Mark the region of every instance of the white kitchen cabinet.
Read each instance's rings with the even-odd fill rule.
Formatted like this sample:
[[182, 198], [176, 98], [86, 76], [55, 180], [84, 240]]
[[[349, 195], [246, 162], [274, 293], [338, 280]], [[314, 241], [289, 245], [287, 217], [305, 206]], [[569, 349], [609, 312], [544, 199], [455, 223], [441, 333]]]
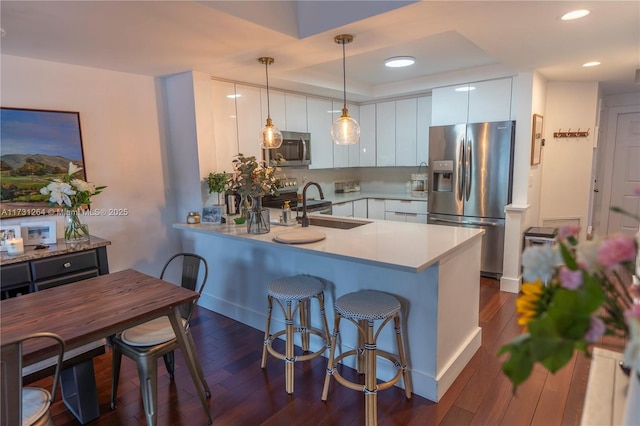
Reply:
[[280, 91], [269, 90], [269, 102], [267, 105], [267, 92], [266, 87], [262, 89], [260, 89], [261, 95], [260, 103], [262, 112], [262, 126], [266, 125], [267, 113], [269, 108], [269, 114], [272, 120], [273, 125], [280, 130], [289, 130], [287, 127], [286, 116], [285, 97], [285, 93]]
[[[348, 167], [360, 167], [360, 158], [359, 154], [361, 141], [361, 138], [360, 139], [357, 144], [349, 145], [348, 150]], [[360, 107], [357, 105], [348, 105], [349, 112], [350, 116], [356, 120], [359, 124], [362, 132], [362, 130], [360, 115]], [[361, 137], [363, 136], [361, 132]]]
[[395, 166], [396, 124], [396, 101], [376, 103], [376, 166], [380, 167]]
[[368, 210], [367, 199], [359, 199], [361, 200], [357, 200], [353, 201], [353, 217], [360, 218], [367, 218], [368, 216]]
[[426, 97], [421, 97], [417, 99], [417, 113], [416, 158], [415, 165], [419, 165], [424, 161], [428, 166], [429, 162], [429, 127], [431, 126], [432, 106], [432, 99], [430, 95]]
[[385, 219], [385, 199], [378, 199], [368, 198], [367, 201], [367, 217], [373, 219]]
[[468, 84], [435, 88], [432, 91], [432, 126], [466, 123], [468, 114]]
[[465, 123], [500, 121], [511, 120], [512, 78], [498, 79], [432, 89], [432, 126]]
[[308, 132], [307, 113], [307, 97], [300, 95], [287, 93], [285, 96], [285, 113], [286, 119], [285, 123], [286, 127], [284, 130], [298, 132]]
[[353, 209], [353, 202], [349, 201], [349, 202], [338, 203], [336, 204], [332, 204], [332, 215], [339, 216], [349, 217], [353, 217], [354, 216]]
[[511, 114], [511, 108], [512, 78], [501, 79], [472, 83], [476, 90], [469, 91], [469, 101], [468, 118], [467, 122], [472, 123], [486, 122], [505, 121], [510, 120]]
[[385, 220], [420, 223], [427, 223], [427, 201], [403, 200], [385, 200]]
[[215, 163], [217, 168], [211, 172], [228, 172], [232, 170], [232, 161], [239, 151], [236, 117], [235, 90], [235, 83], [212, 80], [212, 86], [214, 139], [216, 159]]
[[266, 114], [262, 117], [261, 106], [261, 96], [260, 89], [255, 87], [236, 84], [236, 106], [237, 120], [238, 146], [239, 152], [247, 156], [254, 156], [258, 159], [262, 159], [260, 136], [260, 132], [262, 128], [266, 123]]
[[417, 142], [417, 98], [399, 100], [395, 102], [395, 166], [416, 166]]
[[360, 142], [357, 144], [359, 152], [359, 167], [376, 167], [376, 105], [374, 104], [360, 105], [360, 120], [359, 122], [361, 130]]
[[308, 130], [311, 136], [311, 159], [312, 163], [309, 165], [309, 169], [322, 169], [333, 168], [334, 157], [333, 152], [334, 145], [330, 135], [330, 131], [332, 123], [332, 102], [329, 100], [311, 97], [307, 97], [307, 110]]

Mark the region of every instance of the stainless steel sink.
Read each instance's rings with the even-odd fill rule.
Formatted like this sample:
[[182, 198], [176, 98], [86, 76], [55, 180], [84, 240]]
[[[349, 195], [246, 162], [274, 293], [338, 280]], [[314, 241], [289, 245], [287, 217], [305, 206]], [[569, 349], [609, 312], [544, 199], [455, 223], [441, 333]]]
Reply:
[[314, 226], [318, 226], [339, 229], [350, 229], [364, 225], [372, 222], [368, 221], [352, 219], [326, 217], [308, 216], [309, 224]]

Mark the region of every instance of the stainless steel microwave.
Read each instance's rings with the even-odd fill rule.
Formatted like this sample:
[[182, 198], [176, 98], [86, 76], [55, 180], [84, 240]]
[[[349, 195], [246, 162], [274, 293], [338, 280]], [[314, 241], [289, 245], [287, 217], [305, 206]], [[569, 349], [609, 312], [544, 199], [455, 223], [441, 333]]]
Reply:
[[269, 149], [269, 159], [274, 160], [280, 158], [287, 161], [280, 163], [280, 167], [291, 166], [305, 166], [311, 164], [310, 133], [285, 131], [282, 131], [283, 139], [282, 145], [279, 148]]

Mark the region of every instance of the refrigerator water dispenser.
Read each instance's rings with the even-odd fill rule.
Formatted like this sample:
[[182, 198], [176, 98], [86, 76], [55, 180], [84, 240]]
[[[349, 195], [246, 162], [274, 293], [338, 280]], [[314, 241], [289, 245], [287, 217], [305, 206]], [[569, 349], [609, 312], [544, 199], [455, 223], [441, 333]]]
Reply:
[[453, 188], [453, 160], [442, 160], [440, 161], [434, 161], [432, 165], [433, 180], [433, 191], [440, 192], [452, 192]]

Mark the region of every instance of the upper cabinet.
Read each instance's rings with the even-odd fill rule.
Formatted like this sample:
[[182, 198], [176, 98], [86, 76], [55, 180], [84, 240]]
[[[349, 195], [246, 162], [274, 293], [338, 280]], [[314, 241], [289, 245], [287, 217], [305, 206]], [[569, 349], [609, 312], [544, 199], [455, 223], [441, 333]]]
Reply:
[[[239, 152], [246, 156], [254, 156], [258, 159], [262, 159], [262, 155], [260, 145], [260, 133], [262, 128], [266, 123], [266, 109], [263, 117], [261, 106], [261, 96], [260, 89], [255, 87], [236, 84], [236, 99], [237, 127]], [[271, 118], [273, 119], [273, 109]], [[274, 118], [274, 124], [276, 123]]]
[[311, 159], [312, 163], [309, 166], [310, 169], [320, 169], [333, 168], [334, 156], [333, 151], [334, 145], [330, 135], [330, 131], [332, 123], [332, 101], [318, 98], [307, 97], [307, 108], [308, 130], [311, 136]]
[[512, 78], [499, 79], [432, 89], [432, 126], [464, 123], [500, 121], [506, 121], [511, 119], [512, 89]]
[[512, 78], [504, 78], [506, 79], [493, 80], [470, 84], [475, 90], [469, 90], [469, 101], [468, 118], [467, 122], [472, 123], [501, 121], [505, 121], [509, 120], [511, 116], [512, 88]]
[[396, 154], [395, 148], [396, 142], [396, 101], [376, 103], [376, 163], [377, 167], [395, 166]]
[[360, 105], [360, 120], [359, 122], [361, 130], [360, 139], [359, 143], [355, 145], [357, 147], [359, 155], [359, 167], [376, 167], [376, 105], [374, 104]]
[[236, 119], [235, 88], [235, 83], [212, 80], [213, 115], [216, 163], [216, 172], [231, 171], [232, 167], [231, 163], [239, 149]]
[[398, 100], [395, 107], [395, 127], [396, 131], [395, 140], [395, 166], [416, 166], [417, 132], [417, 98], [412, 99]]
[[298, 132], [308, 132], [307, 109], [307, 97], [300, 95], [287, 93], [285, 96], [285, 107], [286, 127], [279, 130], [284, 130]]
[[432, 112], [432, 98], [430, 97], [421, 97], [417, 99], [417, 133], [416, 137], [417, 141], [416, 152], [416, 158], [415, 162], [418, 166], [423, 162], [429, 165], [428, 151], [429, 153], [429, 127], [431, 126]]

